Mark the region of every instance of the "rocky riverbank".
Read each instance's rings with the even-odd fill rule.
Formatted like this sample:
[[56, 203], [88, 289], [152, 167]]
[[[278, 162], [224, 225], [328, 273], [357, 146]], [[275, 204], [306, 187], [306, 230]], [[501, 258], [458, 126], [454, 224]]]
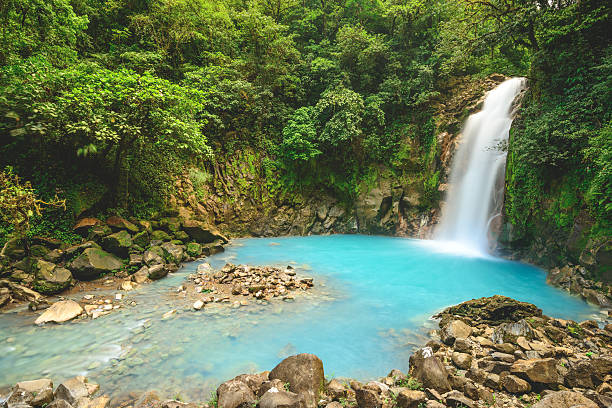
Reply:
[[[183, 262], [187, 262], [222, 251], [228, 239], [215, 229], [200, 221], [175, 217], [162, 218], [158, 220], [127, 220], [113, 215], [104, 222], [95, 218], [82, 218], [74, 227], [74, 231], [83, 237], [82, 242], [72, 246], [52, 239], [35, 238], [28, 242], [16, 238], [7, 242], [0, 253], [0, 307], [9, 307], [28, 301], [32, 310], [40, 310], [51, 306], [45, 296], [65, 295], [98, 287], [108, 288], [114, 286], [116, 290], [129, 291], [142, 284], [165, 277], [168, 273], [176, 271]], [[101, 313], [109, 312], [108, 304], [90, 309], [95, 317], [94, 309], [100, 309]]]
[[163, 400], [153, 391], [110, 396], [96, 396], [98, 388], [79, 376], [64, 382], [53, 391], [52, 380], [45, 379], [20, 383], [0, 394], [2, 408], [95, 408], [122, 407], [145, 408], [244, 408], [248, 407], [265, 408], [427, 408], [461, 407], [603, 408], [612, 406], [612, 324], [600, 327], [596, 321], [575, 322], [546, 316], [534, 305], [499, 296], [468, 301], [446, 309], [436, 316], [439, 320], [439, 329], [434, 332], [430, 341], [410, 357], [410, 366], [392, 370], [386, 377], [365, 383], [349, 379], [330, 379], [325, 377], [322, 360], [311, 354], [299, 354], [285, 359], [270, 371], [254, 374], [243, 374], [221, 384], [208, 402], [188, 403], [172, 400]]

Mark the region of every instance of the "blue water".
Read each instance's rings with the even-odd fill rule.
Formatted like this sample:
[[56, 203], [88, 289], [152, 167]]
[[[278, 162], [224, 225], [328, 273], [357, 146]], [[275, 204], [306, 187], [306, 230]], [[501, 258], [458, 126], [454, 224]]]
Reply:
[[[265, 265], [293, 265], [299, 274], [315, 277], [315, 289], [290, 303], [277, 301], [267, 305], [254, 304], [234, 310], [226, 305], [208, 305], [200, 312], [191, 311], [190, 303], [173, 295], [186, 276], [197, 268], [197, 262], [188, 265], [172, 276], [126, 294], [125, 305], [134, 300], [136, 306], [124, 306], [119, 312], [93, 320], [39, 328], [31, 325], [36, 316], [22, 311], [0, 315], [0, 385], [44, 375], [58, 380], [82, 373], [100, 383], [107, 393], [141, 389], [157, 389], [166, 396], [205, 401], [211, 389], [220, 382], [237, 374], [271, 369], [285, 356], [301, 352], [316, 353], [323, 361], [328, 375], [366, 380], [384, 375], [393, 368], [407, 369], [409, 357], [414, 348], [427, 341], [427, 332], [437, 326], [429, 317], [445, 307], [473, 298], [499, 294], [534, 303], [549, 315], [578, 321], [603, 315], [596, 308], [545, 283], [545, 272], [532, 266], [493, 258], [471, 257], [449, 252], [432, 242], [398, 238], [354, 235], [321, 236], [234, 240], [225, 252], [206, 259], [215, 268], [227, 263]], [[162, 320], [161, 315], [172, 308], [178, 311], [173, 318]]]

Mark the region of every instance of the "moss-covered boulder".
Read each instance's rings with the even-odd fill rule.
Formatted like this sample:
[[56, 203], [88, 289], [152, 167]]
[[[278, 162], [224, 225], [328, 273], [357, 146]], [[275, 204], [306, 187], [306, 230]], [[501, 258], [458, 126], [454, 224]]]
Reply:
[[7, 257], [13, 259], [21, 259], [25, 257], [26, 253], [25, 246], [23, 240], [15, 238], [6, 242], [1, 251], [0, 252], [0, 256]]
[[187, 247], [186, 251], [189, 256], [195, 257], [199, 257], [202, 253], [202, 247], [199, 243], [192, 242], [187, 245]]
[[76, 233], [82, 236], [87, 236], [90, 230], [95, 226], [103, 225], [99, 219], [90, 217], [80, 219], [74, 226], [72, 230]]
[[127, 230], [132, 233], [135, 233], [139, 231], [138, 227], [124, 218], [117, 216], [112, 216], [107, 219], [107, 223], [113, 231]]
[[74, 277], [80, 280], [92, 280], [97, 278], [102, 274], [111, 272], [118, 269], [123, 265], [121, 260], [114, 255], [97, 248], [88, 248], [71, 263], [70, 268]]
[[122, 258], [126, 258], [129, 254], [130, 247], [132, 246], [132, 239], [130, 234], [125, 230], [121, 230], [102, 239], [102, 246], [105, 250], [114, 254]]
[[180, 240], [184, 242], [189, 240], [189, 235], [184, 231], [181, 230], [179, 231], [174, 232], [174, 237], [176, 240]]
[[140, 232], [132, 237], [132, 239], [133, 243], [143, 248], [147, 248], [150, 243], [150, 239], [149, 234], [146, 230], [141, 232]]
[[167, 218], [160, 219], [159, 226], [166, 231], [173, 233], [179, 231], [181, 227], [181, 224], [179, 219], [174, 217], [171, 217]]
[[164, 253], [164, 258], [167, 262], [176, 264], [177, 266], [184, 258], [184, 252], [183, 247], [170, 242], [164, 243], [161, 247]]
[[164, 263], [164, 250], [159, 246], [153, 246], [143, 253], [143, 261], [149, 266], [160, 264]]
[[73, 283], [73, 277], [71, 272], [67, 269], [43, 260], [38, 260], [36, 267], [35, 280], [33, 285], [35, 290], [46, 295], [59, 293], [68, 288]]
[[164, 231], [160, 230], [156, 230], [151, 233], [151, 240], [168, 241], [170, 241], [172, 238], [169, 234]]
[[35, 245], [30, 246], [30, 256], [37, 258], [41, 258], [45, 256], [50, 250], [44, 246], [39, 244], [35, 244]]

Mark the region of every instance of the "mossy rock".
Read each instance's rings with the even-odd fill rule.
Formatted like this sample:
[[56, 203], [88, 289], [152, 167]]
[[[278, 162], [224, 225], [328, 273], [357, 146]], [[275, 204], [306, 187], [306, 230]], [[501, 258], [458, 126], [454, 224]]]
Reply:
[[133, 243], [131, 236], [126, 230], [122, 230], [106, 237], [102, 241], [102, 245], [105, 250], [114, 254], [122, 258], [126, 258], [129, 254], [129, 250]]
[[184, 242], [189, 240], [189, 235], [184, 231], [180, 230], [175, 232], [174, 232], [173, 236], [174, 234], [175, 239], [180, 240]]
[[90, 241], [94, 241], [98, 242], [100, 241], [105, 237], [113, 233], [110, 227], [106, 225], [99, 225], [91, 228], [89, 231], [87, 238]]
[[151, 240], [169, 241], [173, 238], [169, 235], [169, 234], [164, 231], [160, 230], [155, 230], [151, 235]]
[[150, 244], [150, 240], [149, 233], [145, 230], [133, 236], [132, 240], [133, 242], [141, 247], [145, 248]]
[[187, 245], [187, 247], [186, 251], [189, 256], [195, 257], [199, 257], [202, 253], [202, 246], [198, 243], [192, 242]]
[[71, 273], [68, 269], [64, 268], [43, 260], [39, 260], [37, 263], [37, 270], [35, 274], [36, 278], [33, 285], [35, 290], [45, 295], [55, 294], [61, 292], [69, 287], [73, 281], [73, 277]]
[[123, 265], [122, 261], [114, 255], [97, 248], [88, 248], [71, 263], [70, 268], [72, 270], [73, 276], [80, 280], [92, 280], [97, 278], [102, 274], [111, 272], [120, 269]]
[[176, 232], [180, 230], [181, 226], [180, 220], [178, 218], [172, 217], [168, 217], [170, 218], [165, 218], [161, 219], [159, 223], [160, 227], [166, 231], [171, 232]]
[[170, 243], [164, 243], [161, 247], [164, 253], [163, 257], [167, 262], [177, 264], [177, 265], [183, 260], [184, 256], [184, 252], [183, 247], [173, 243], [169, 242]]
[[49, 251], [49, 249], [42, 245], [32, 245], [30, 248], [30, 254], [32, 257], [41, 258], [45, 256]]
[[176, 239], [172, 240], [169, 242], [175, 245], [184, 245], [184, 242], [180, 240]]
[[0, 252], [0, 255], [13, 259], [22, 259], [26, 255], [25, 246], [23, 240], [16, 238], [14, 238], [6, 242], [4, 246]]

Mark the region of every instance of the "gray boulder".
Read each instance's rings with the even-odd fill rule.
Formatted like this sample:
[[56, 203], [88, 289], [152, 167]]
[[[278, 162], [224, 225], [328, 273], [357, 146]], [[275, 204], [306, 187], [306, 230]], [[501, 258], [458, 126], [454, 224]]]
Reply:
[[71, 263], [70, 268], [75, 277], [80, 280], [92, 280], [98, 278], [101, 274], [108, 273], [121, 268], [123, 264], [120, 259], [113, 255], [100, 249], [91, 247], [93, 248], [88, 248]]
[[169, 242], [167, 242], [163, 244], [162, 243], [161, 247], [164, 253], [164, 258], [173, 263], [178, 265], [183, 260], [184, 256], [184, 252], [183, 247], [174, 244]]
[[162, 264], [158, 264], [152, 266], [148, 268], [148, 278], [152, 280], [157, 280], [165, 277], [168, 273], [168, 269]]
[[464, 339], [469, 337], [472, 332], [472, 328], [461, 320], [453, 320], [447, 324], [441, 329], [440, 334], [441, 339], [444, 343], [448, 345], [452, 345], [455, 341], [455, 339], [460, 338]]
[[325, 383], [323, 363], [316, 355], [304, 353], [286, 358], [273, 369], [269, 375], [269, 380], [278, 379], [289, 384], [289, 391], [300, 395], [304, 401], [306, 408], [316, 408], [318, 404], [320, 393], [324, 388]]
[[118, 256], [122, 258], [127, 258], [129, 254], [130, 249], [133, 243], [131, 236], [126, 230], [122, 230], [117, 232], [103, 238], [102, 241], [102, 246], [105, 250]]
[[57, 301], [47, 309], [36, 319], [35, 324], [39, 325], [50, 322], [59, 323], [71, 320], [80, 315], [83, 311], [82, 307], [76, 302], [71, 300]]
[[441, 393], [447, 392], [451, 390], [451, 388], [448, 377], [448, 373], [440, 360], [433, 354], [433, 350], [429, 347], [425, 347], [420, 349], [411, 356], [409, 360], [410, 371], [410, 375], [422, 383], [425, 388], [432, 388]]
[[71, 284], [73, 280], [72, 274], [68, 269], [57, 266], [53, 263], [42, 260], [38, 260], [35, 273], [36, 279], [34, 282], [34, 288], [39, 292], [47, 295], [58, 293], [68, 288]]

